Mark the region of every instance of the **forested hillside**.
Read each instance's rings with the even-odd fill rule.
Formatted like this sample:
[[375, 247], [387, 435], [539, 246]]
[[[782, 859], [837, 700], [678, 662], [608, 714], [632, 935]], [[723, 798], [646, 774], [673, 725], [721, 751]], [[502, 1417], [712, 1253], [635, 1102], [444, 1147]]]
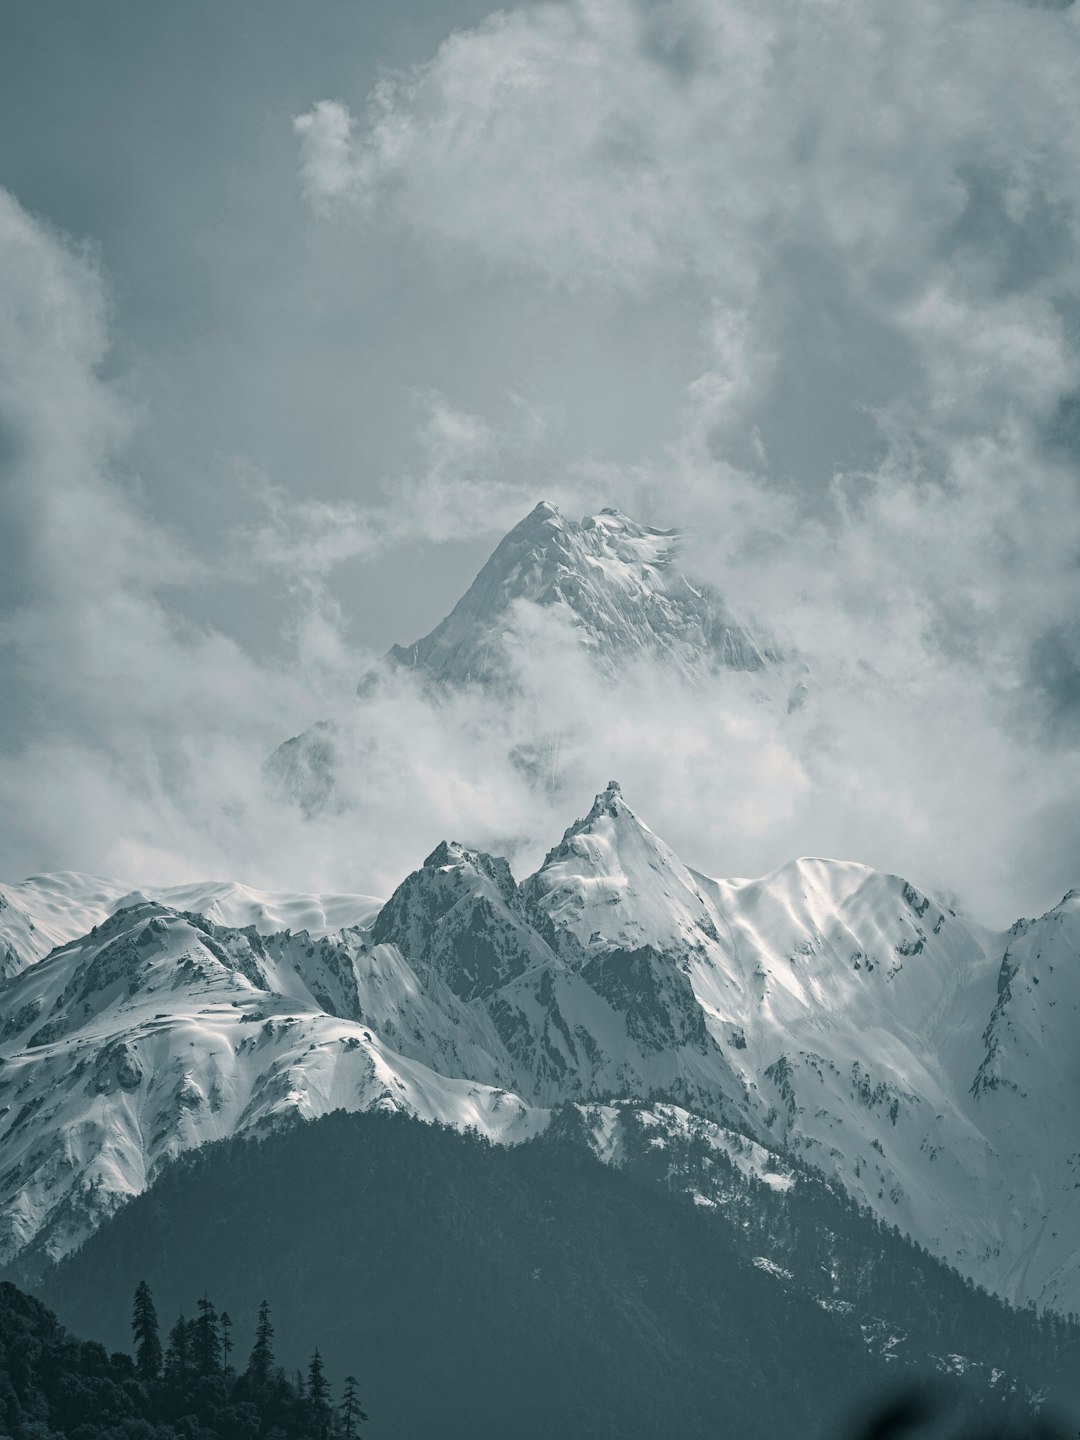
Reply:
[[[749, 1258], [721, 1215], [597, 1162], [581, 1145], [555, 1137], [508, 1149], [400, 1117], [377, 1114], [329, 1116], [257, 1142], [227, 1142], [185, 1157], [48, 1278], [43, 1295], [67, 1323], [121, 1346], [127, 1340], [131, 1289], [146, 1276], [163, 1315], [172, 1317], [205, 1290], [227, 1302], [238, 1334], [253, 1332], [261, 1299], [290, 1322], [278, 1352], [289, 1371], [309, 1362], [308, 1337], [317, 1337], [329, 1378], [355, 1373], [381, 1437], [552, 1440], [556, 1437], [771, 1437], [785, 1433], [833, 1435], [848, 1414], [914, 1374], [968, 1369], [957, 1385], [968, 1413], [1025, 1415], [1030, 1397], [997, 1367], [918, 1352], [914, 1336], [891, 1361], [887, 1335], [868, 1332], [864, 1318]], [[943, 1268], [929, 1261], [925, 1285]]]
[[110, 1355], [99, 1342], [73, 1338], [41, 1303], [9, 1283], [0, 1283], [0, 1436], [12, 1440], [52, 1440], [52, 1436], [82, 1440], [292, 1440], [358, 1440], [365, 1421], [355, 1377], [347, 1377], [336, 1398], [317, 1347], [303, 1370], [288, 1378], [275, 1359], [273, 1325], [267, 1305], [260, 1308], [248, 1358], [236, 1364], [234, 1326], [227, 1311], [219, 1312], [207, 1296], [198, 1301], [195, 1319], [177, 1318], [164, 1344], [151, 1291], [142, 1281], [133, 1296], [131, 1324], [134, 1356], [120, 1350]]

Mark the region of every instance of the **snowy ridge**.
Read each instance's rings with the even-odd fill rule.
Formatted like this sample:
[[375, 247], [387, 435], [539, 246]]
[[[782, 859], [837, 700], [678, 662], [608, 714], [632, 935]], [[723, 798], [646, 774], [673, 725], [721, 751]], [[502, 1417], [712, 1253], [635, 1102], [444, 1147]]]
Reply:
[[28, 878], [17, 885], [0, 885], [0, 979], [13, 976], [57, 947], [79, 937], [108, 916], [127, 889], [122, 883], [76, 872], [57, 872]]
[[[778, 1191], [790, 1190], [796, 1182], [793, 1174], [777, 1155], [738, 1132], [726, 1129], [674, 1105], [658, 1104], [648, 1108], [634, 1108], [632, 1113], [636, 1125], [650, 1133], [649, 1145], [654, 1149], [669, 1150], [677, 1157], [681, 1146], [688, 1140], [703, 1141], [712, 1151], [725, 1157], [743, 1177], [752, 1177]], [[575, 1107], [585, 1125], [590, 1148], [605, 1163], [619, 1165], [623, 1157], [628, 1116], [628, 1106], [593, 1105]], [[695, 1202], [712, 1206], [724, 1204], [723, 1189], [714, 1189], [710, 1194], [694, 1191]]]
[[601, 945], [631, 948], [642, 943], [684, 949], [717, 938], [714, 915], [696, 879], [667, 846], [630, 810], [616, 781], [611, 781], [586, 816], [568, 829], [559, 845], [549, 851], [541, 868], [523, 887], [533, 905], [558, 929], [571, 934], [584, 947]]
[[143, 901], [152, 901], [174, 909], [199, 913], [216, 923], [238, 927], [253, 925], [262, 935], [285, 929], [303, 929], [316, 936], [371, 921], [380, 908], [380, 901], [370, 896], [347, 894], [272, 893], [231, 882], [207, 882], [134, 891], [121, 882], [76, 872], [56, 872], [32, 877], [15, 886], [0, 886], [0, 980], [15, 975], [56, 948], [80, 937], [121, 908]]
[[[64, 1252], [176, 1152], [215, 1137], [332, 1109], [390, 1105], [511, 1141], [547, 1126], [556, 1107], [576, 1106], [588, 1142], [603, 1159], [619, 1164], [625, 1105], [648, 1113], [658, 1146], [715, 1145], [742, 1172], [780, 1189], [794, 1182], [787, 1157], [812, 1164], [887, 1221], [1006, 1298], [1079, 1308], [1080, 1138], [1073, 1100], [1080, 1077], [1080, 894], [999, 936], [968, 924], [905, 881], [856, 864], [803, 858], [757, 880], [712, 880], [691, 870], [638, 818], [613, 782], [520, 886], [504, 861], [457, 844], [441, 844], [372, 918], [323, 937], [213, 922], [144, 896], [0, 987], [1, 1254]], [[324, 921], [349, 909], [341, 897], [321, 908], [308, 900]], [[242, 919], [251, 914], [249, 892], [228, 892]], [[698, 1204], [725, 1203], [699, 1186]]]

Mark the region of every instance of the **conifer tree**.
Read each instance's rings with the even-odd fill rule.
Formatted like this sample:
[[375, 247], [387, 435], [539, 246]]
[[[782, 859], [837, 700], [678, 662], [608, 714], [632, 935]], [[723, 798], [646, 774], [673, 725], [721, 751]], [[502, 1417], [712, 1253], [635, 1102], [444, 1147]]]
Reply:
[[209, 1298], [205, 1294], [198, 1302], [199, 1315], [195, 1323], [195, 1353], [193, 1358], [199, 1374], [206, 1376], [217, 1375], [221, 1369], [221, 1342], [217, 1312]]
[[274, 1332], [270, 1319], [270, 1312], [268, 1302], [263, 1300], [259, 1306], [256, 1336], [246, 1370], [247, 1377], [260, 1388], [268, 1385], [274, 1366], [274, 1357], [272, 1343]]
[[162, 1365], [162, 1350], [159, 1334], [159, 1324], [151, 1292], [146, 1281], [141, 1280], [135, 1292], [131, 1325], [135, 1343], [135, 1357], [137, 1374], [144, 1383], [152, 1383], [159, 1377]]
[[186, 1384], [190, 1370], [189, 1324], [181, 1313], [169, 1334], [167, 1350], [164, 1359], [164, 1374], [166, 1382], [172, 1387], [176, 1388]]
[[358, 1383], [352, 1375], [346, 1377], [344, 1388], [344, 1397], [338, 1408], [341, 1416], [341, 1433], [344, 1440], [356, 1440], [359, 1433], [359, 1426], [367, 1421], [368, 1417], [360, 1406], [358, 1395]]
[[309, 1361], [307, 1385], [307, 1405], [312, 1432], [317, 1436], [326, 1436], [332, 1421], [332, 1412], [329, 1396], [329, 1386], [325, 1376], [324, 1365], [317, 1347]]
[[229, 1372], [229, 1355], [233, 1347], [231, 1336], [232, 1321], [227, 1311], [223, 1311], [220, 1317], [220, 1339], [222, 1358], [222, 1376], [227, 1376]]

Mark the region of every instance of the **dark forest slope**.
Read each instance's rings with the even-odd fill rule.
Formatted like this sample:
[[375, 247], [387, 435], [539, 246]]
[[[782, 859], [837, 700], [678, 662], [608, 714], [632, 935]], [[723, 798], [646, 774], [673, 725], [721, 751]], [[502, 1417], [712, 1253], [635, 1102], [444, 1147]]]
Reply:
[[[332, 1381], [354, 1372], [383, 1440], [581, 1437], [766, 1437], [833, 1433], [846, 1407], [895, 1384], [898, 1372], [869, 1351], [857, 1316], [827, 1312], [807, 1294], [748, 1262], [713, 1216], [600, 1164], [573, 1142], [546, 1140], [508, 1150], [395, 1116], [336, 1114], [258, 1142], [225, 1142], [187, 1157], [120, 1213], [47, 1280], [43, 1294], [65, 1322], [116, 1345], [127, 1344], [131, 1291], [143, 1276], [152, 1284], [164, 1325], [205, 1290], [231, 1313], [241, 1347], [264, 1297], [288, 1333], [320, 1347]], [[971, 1393], [984, 1392], [996, 1410], [1004, 1384], [989, 1392], [986, 1372]], [[308, 1357], [280, 1343], [279, 1359], [299, 1368]]]

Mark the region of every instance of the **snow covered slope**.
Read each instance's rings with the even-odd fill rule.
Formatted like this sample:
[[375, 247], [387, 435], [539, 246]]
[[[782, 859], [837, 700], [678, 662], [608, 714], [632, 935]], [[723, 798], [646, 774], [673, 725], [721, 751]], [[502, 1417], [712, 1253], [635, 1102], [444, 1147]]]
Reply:
[[[325, 937], [217, 923], [185, 913], [188, 901], [235, 907], [222, 920], [251, 918], [250, 894], [183, 893], [183, 906], [141, 896], [0, 988], [1, 1256], [29, 1248], [60, 1254], [178, 1151], [218, 1136], [340, 1106], [393, 1105], [508, 1140], [548, 1125], [554, 1106], [579, 1105], [592, 1147], [618, 1164], [620, 1103], [646, 1107], [665, 1146], [712, 1144], [777, 1188], [796, 1182], [795, 1160], [813, 1164], [888, 1222], [1006, 1297], [1080, 1309], [1080, 1138], [1074, 1100], [1080, 1075], [1080, 895], [1000, 936], [968, 924], [902, 879], [855, 864], [803, 858], [759, 880], [714, 881], [690, 869], [637, 817], [613, 782], [520, 886], [504, 861], [457, 844], [440, 844], [370, 921]], [[307, 906], [325, 921], [345, 903]]]
[[689, 871], [634, 815], [613, 785], [523, 887], [536, 906], [590, 956], [617, 959], [631, 946], [650, 947], [687, 980], [708, 1032], [746, 1093], [741, 1127], [774, 1151], [795, 1153], [840, 1181], [851, 1194], [972, 1276], [1011, 1298], [1075, 1308], [1080, 1294], [1080, 1128], [1074, 1102], [1080, 1079], [1080, 895], [1075, 892], [1040, 920], [1019, 923], [1008, 936], [987, 936], [903, 881], [854, 864], [801, 859], [758, 881], [710, 881]]
[[1080, 1284], [1080, 1072], [1080, 890], [1074, 890], [1040, 919], [1018, 921], [1003, 939], [997, 971], [993, 1009], [976, 1047], [978, 1067], [972, 1069], [971, 1106], [983, 1129], [994, 1137], [995, 1154], [987, 1176], [991, 1207], [1005, 1218], [993, 1260], [1004, 1291], [1019, 1296], [1050, 1297], [1064, 1308], [1077, 1310]]
[[[120, 910], [89, 934], [31, 967], [0, 992], [0, 1142], [3, 1158], [0, 1262], [31, 1247], [50, 1258], [67, 1252], [128, 1196], [145, 1188], [168, 1158], [205, 1141], [339, 1108], [402, 1107], [424, 1118], [474, 1126], [498, 1139], [525, 1136], [543, 1117], [530, 1117], [524, 1105], [493, 1085], [473, 1082], [472, 1074], [495, 1075], [482, 1043], [490, 1027], [454, 1006], [454, 997], [436, 984], [429, 995], [392, 957], [375, 951], [359, 978], [353, 968], [360, 932], [316, 941], [305, 933], [261, 938], [253, 928], [233, 931], [146, 901]], [[405, 1037], [401, 1052], [381, 1036]], [[439, 1074], [416, 1057], [438, 1060]]]
[[12, 976], [50, 952], [54, 948], [78, 937], [107, 917], [127, 888], [119, 882], [76, 872], [59, 872], [31, 877], [15, 885], [0, 885], [0, 979]]
[[[801, 859], [758, 881], [712, 881], [694, 874], [638, 820], [613, 784], [522, 887], [533, 905], [586, 955], [584, 974], [602, 959], [610, 972], [628, 977], [627, 952], [655, 954], [670, 995], [685, 980], [713, 1043], [744, 1092], [740, 1126], [774, 1151], [795, 1153], [840, 1181], [850, 1193], [961, 1269], [1008, 1296], [1074, 1307], [1078, 1296], [1080, 1141], [1074, 1101], [1080, 1079], [1080, 900], [1075, 892], [1041, 920], [1020, 923], [1010, 936], [988, 937], [903, 881], [854, 864]], [[639, 985], [635, 1003], [657, 1034], [671, 1033], [659, 985]], [[726, 1109], [690, 1098], [690, 1109], [731, 1120], [731, 1079], [710, 1061], [714, 1094], [725, 1096]]]

